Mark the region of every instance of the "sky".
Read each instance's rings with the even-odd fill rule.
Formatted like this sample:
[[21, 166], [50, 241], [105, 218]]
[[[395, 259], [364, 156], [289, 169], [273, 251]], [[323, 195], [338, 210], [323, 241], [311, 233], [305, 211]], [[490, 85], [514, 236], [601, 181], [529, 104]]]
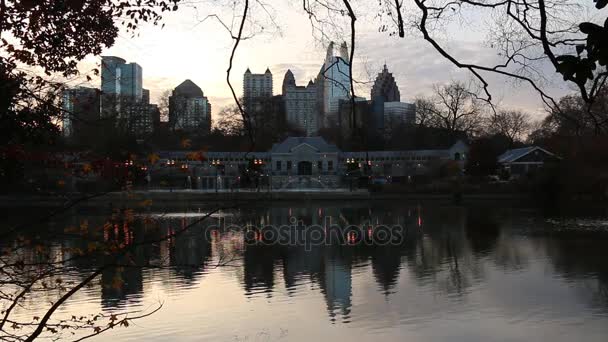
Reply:
[[[234, 13], [242, 9], [209, 4], [228, 4], [232, 1], [221, 0], [195, 4], [183, 4], [178, 11], [165, 15], [164, 28], [147, 24], [140, 27], [135, 37], [122, 31], [114, 46], [105, 50], [102, 55], [118, 56], [142, 66], [144, 88], [150, 89], [152, 103], [157, 102], [161, 94], [188, 79], [199, 85], [212, 104], [214, 120], [221, 108], [233, 103], [225, 77], [233, 42], [227, 30], [213, 16], [203, 20], [207, 15], [216, 14], [229, 26]], [[236, 54], [231, 80], [238, 95], [242, 95], [242, 79], [244, 71], [249, 67], [253, 73], [263, 73], [268, 66], [273, 74], [274, 94], [280, 94], [284, 73], [289, 69], [294, 73], [297, 83], [304, 85], [318, 73], [326, 54], [326, 45], [313, 32], [310, 23], [299, 2], [281, 1], [268, 8], [269, 16], [258, 8], [253, 8], [257, 26], [248, 25], [247, 28], [264, 26], [264, 32], [255, 34], [253, 38], [241, 42]], [[410, 101], [419, 96], [431, 95], [434, 84], [446, 83], [452, 80], [469, 80], [471, 75], [455, 67], [438, 53], [414, 30], [406, 31], [406, 38], [392, 37], [378, 29], [384, 23], [370, 15], [358, 14], [358, 30], [354, 66], [355, 78], [364, 82], [357, 87], [357, 96], [369, 97], [370, 84], [385, 62], [396, 79], [403, 101]], [[482, 45], [484, 26], [464, 32], [457, 25], [449, 28], [440, 38], [453, 54], [466, 61], [490, 63], [497, 61], [496, 51]], [[544, 112], [539, 96], [530, 87], [495, 76], [489, 76], [490, 88], [496, 102], [505, 107], [526, 110], [540, 118]], [[558, 78], [552, 77], [547, 84], [548, 91], [557, 98], [571, 91]], [[100, 56], [91, 56], [81, 63], [81, 70], [89, 68], [100, 61]], [[350, 40], [350, 35], [333, 34], [336, 40]], [[348, 33], [348, 25], [340, 28]], [[548, 76], [555, 73], [547, 68]], [[239, 21], [234, 21], [235, 29]]]

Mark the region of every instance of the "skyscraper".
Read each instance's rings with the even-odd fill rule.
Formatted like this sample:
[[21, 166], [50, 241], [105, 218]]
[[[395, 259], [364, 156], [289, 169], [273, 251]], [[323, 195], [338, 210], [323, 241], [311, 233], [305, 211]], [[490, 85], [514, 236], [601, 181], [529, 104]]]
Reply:
[[67, 138], [73, 138], [75, 141], [82, 142], [88, 137], [90, 137], [90, 130], [93, 129], [100, 115], [100, 89], [84, 87], [75, 87], [77, 88], [67, 89], [63, 91], [62, 107], [64, 111], [62, 126], [63, 135]]
[[268, 68], [267, 69], [264, 74], [255, 74], [251, 73], [249, 67], [244, 74], [243, 91], [243, 96], [246, 101], [251, 99], [262, 98], [267, 98], [272, 97], [273, 93], [273, 85], [272, 74]]
[[390, 137], [393, 130], [400, 126], [415, 123], [415, 105], [410, 103], [401, 102], [400, 92], [397, 85], [394, 77], [385, 64], [382, 71], [378, 75], [371, 90], [372, 112], [372, 118], [371, 123], [374, 129], [386, 137]]
[[297, 86], [292, 72], [288, 70], [285, 75], [283, 83], [283, 96], [285, 103], [285, 111], [288, 124], [293, 127], [304, 132], [307, 136], [311, 136], [317, 133], [318, 129], [317, 92], [317, 86], [310, 80], [307, 86]]
[[152, 133], [157, 128], [160, 123], [160, 111], [157, 105], [141, 102], [131, 104], [124, 108], [126, 114], [125, 116], [129, 118], [126, 129], [131, 134], [138, 138], [142, 138]]
[[147, 89], [142, 89], [142, 100], [141, 102], [145, 104], [149, 104], [150, 102], [150, 91]]
[[351, 76], [349, 66], [349, 61], [348, 50], [345, 42], [340, 46], [339, 56], [334, 53], [334, 43], [330, 42], [327, 51], [326, 58], [317, 78], [317, 85], [323, 89], [319, 91], [320, 99], [320, 107], [323, 117], [323, 126], [330, 126], [336, 124], [339, 108], [339, 100], [349, 99], [350, 95], [350, 86]]
[[132, 63], [126, 64], [125, 60], [119, 57], [111, 56], [102, 56], [101, 75], [101, 90], [102, 94], [101, 105], [102, 116], [113, 116], [124, 119], [129, 119], [123, 117], [126, 115], [122, 109], [127, 105], [141, 102], [143, 97], [142, 80], [142, 68], [136, 63]]
[[169, 121], [174, 129], [189, 130], [191, 131], [196, 130], [202, 134], [209, 134], [211, 123], [211, 107], [201, 88], [190, 80], [185, 80], [173, 90], [172, 94], [169, 99]]
[[267, 120], [266, 116], [268, 111], [266, 107], [271, 103], [270, 100], [273, 95], [273, 81], [272, 74], [268, 68], [266, 70], [264, 74], [253, 74], [248, 67], [244, 75], [243, 90], [243, 102], [244, 108], [247, 113], [249, 118], [249, 122], [254, 130], [258, 126], [264, 125], [262, 121]]
[[383, 100], [383, 102], [400, 102], [400, 93], [397, 85], [392, 73], [389, 72], [387, 66], [385, 64], [381, 73], [379, 73], [372, 87], [371, 92], [370, 99], [373, 101], [381, 97]]
[[391, 137], [393, 131], [400, 126], [407, 125], [413, 125], [415, 122], [416, 113], [415, 115], [416, 108], [415, 104], [400, 102], [384, 102], [383, 107], [383, 129], [385, 137]]

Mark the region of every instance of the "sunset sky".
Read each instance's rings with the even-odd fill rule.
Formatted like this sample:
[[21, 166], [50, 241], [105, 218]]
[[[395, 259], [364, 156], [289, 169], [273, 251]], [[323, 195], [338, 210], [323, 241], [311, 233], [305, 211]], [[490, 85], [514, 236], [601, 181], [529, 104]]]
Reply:
[[[178, 11], [165, 16], [165, 28], [145, 25], [138, 30], [139, 36], [133, 37], [123, 31], [114, 46], [105, 51], [103, 55], [114, 55], [139, 64], [143, 67], [144, 87], [151, 90], [152, 103], [156, 101], [163, 90], [172, 89], [186, 79], [190, 79], [201, 87], [212, 103], [214, 115], [231, 102], [230, 92], [225, 80], [229, 57], [233, 42], [228, 33], [216, 19], [210, 18], [201, 22], [208, 14], [216, 14], [229, 26], [234, 12], [226, 7], [208, 5], [208, 1], [203, 4], [184, 3]], [[254, 38], [242, 42], [238, 49], [231, 79], [240, 97], [242, 90], [242, 75], [248, 66], [253, 73], [263, 73], [268, 66], [274, 75], [274, 92], [279, 95], [284, 74], [290, 68], [294, 74], [298, 84], [304, 84], [318, 73], [325, 55], [325, 44], [312, 35], [311, 25], [299, 2], [286, 2], [275, 4], [268, 10], [281, 32], [274, 30], [270, 18], [258, 8], [253, 12], [257, 19], [256, 24], [265, 26], [266, 33], [257, 34]], [[356, 57], [354, 75], [362, 81], [372, 81], [385, 63], [394, 74], [402, 96], [402, 101], [412, 101], [416, 96], [432, 94], [432, 84], [448, 82], [453, 79], [467, 80], [470, 75], [457, 69], [430, 47], [415, 30], [408, 31], [405, 38], [392, 37], [386, 32], [379, 32], [379, 27], [388, 22], [379, 20], [373, 16], [359, 13]], [[464, 32], [458, 27], [451, 27], [440, 37], [441, 41], [447, 43], [453, 54], [467, 61], [490, 63], [497, 60], [496, 51], [483, 47], [484, 29], [481, 25], [479, 31]], [[526, 86], [493, 76], [488, 76], [495, 99], [502, 105], [527, 110], [541, 116], [543, 111], [538, 95]], [[548, 80], [547, 87], [552, 95], [558, 98], [569, 91], [548, 67], [547, 74], [553, 76]], [[100, 57], [90, 57], [81, 64], [83, 71], [99, 62]], [[358, 86], [358, 96], [369, 98], [370, 83]], [[350, 37], [346, 34], [341, 40], [349, 41]], [[217, 1], [214, 3], [232, 3], [229, 1]], [[235, 32], [238, 22], [237, 17], [234, 22]], [[362, 6], [355, 9], [363, 12]], [[241, 6], [234, 10], [240, 13]], [[342, 28], [348, 33], [348, 26]]]

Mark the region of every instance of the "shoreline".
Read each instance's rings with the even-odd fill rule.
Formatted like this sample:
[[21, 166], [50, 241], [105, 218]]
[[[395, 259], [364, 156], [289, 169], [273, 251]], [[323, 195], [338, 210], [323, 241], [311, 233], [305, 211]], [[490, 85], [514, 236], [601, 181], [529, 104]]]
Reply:
[[[170, 202], [234, 202], [239, 204], [257, 202], [300, 201], [384, 201], [398, 200], [406, 202], [413, 201], [448, 201], [454, 203], [462, 203], [484, 201], [502, 201], [527, 202], [531, 200], [531, 195], [524, 193], [519, 194], [511, 193], [463, 193], [459, 201], [455, 201], [454, 193], [412, 193], [396, 192], [340, 191], [279, 191], [267, 192], [262, 191], [216, 192], [212, 191], [182, 190], [166, 191], [152, 190], [149, 191], [111, 192], [84, 200], [77, 206], [84, 206], [99, 205], [105, 203], [112, 203], [117, 205], [138, 204], [144, 201], [152, 201], [152, 205]], [[77, 201], [87, 196], [87, 194], [73, 193], [71, 194], [54, 194], [40, 195], [36, 194], [14, 195], [0, 195], [0, 207], [55, 206]]]

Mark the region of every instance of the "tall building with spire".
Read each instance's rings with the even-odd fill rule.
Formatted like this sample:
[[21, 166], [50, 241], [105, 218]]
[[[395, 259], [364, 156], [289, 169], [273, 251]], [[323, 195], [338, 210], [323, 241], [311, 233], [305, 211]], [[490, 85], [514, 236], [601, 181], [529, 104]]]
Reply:
[[371, 90], [370, 99], [373, 101], [377, 99], [382, 98], [384, 102], [400, 102], [400, 93], [393, 74], [389, 72], [386, 64], [384, 64], [383, 70], [378, 75]]
[[327, 51], [326, 58], [317, 78], [317, 87], [319, 87], [320, 109], [323, 119], [323, 125], [326, 127], [334, 125], [337, 123], [340, 100], [349, 99], [351, 94], [350, 89], [351, 74], [350, 74], [348, 50], [346, 43], [342, 43], [339, 50], [339, 54], [335, 54], [335, 49], [334, 42], [330, 42]]
[[399, 127], [405, 125], [410, 125], [415, 123], [415, 104], [409, 103], [401, 102], [401, 95], [393, 75], [385, 64], [382, 71], [378, 75], [371, 90], [372, 112], [371, 123], [372, 129], [386, 137], [392, 136], [393, 131]]
[[282, 89], [283, 91], [283, 97], [285, 104], [285, 111], [287, 122], [290, 126], [304, 132], [308, 137], [316, 134], [318, 130], [317, 86], [312, 80], [305, 86], [297, 86], [293, 73], [289, 69], [284, 76]]

